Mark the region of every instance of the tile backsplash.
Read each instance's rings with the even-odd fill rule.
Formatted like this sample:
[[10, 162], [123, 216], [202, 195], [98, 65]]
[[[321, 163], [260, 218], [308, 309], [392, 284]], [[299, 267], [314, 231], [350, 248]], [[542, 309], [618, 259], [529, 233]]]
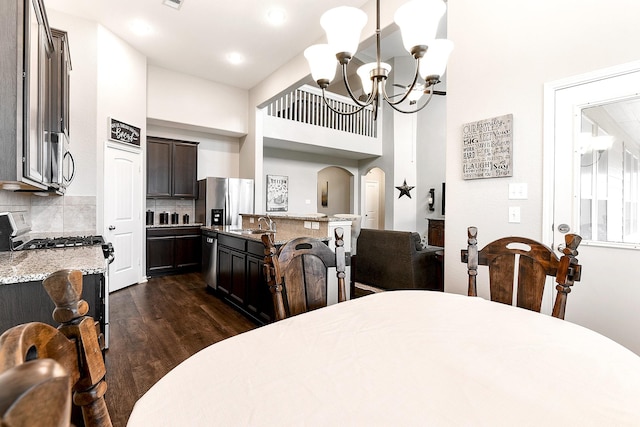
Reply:
[[[44, 197], [27, 193], [15, 192], [0, 190], [0, 212], [13, 212], [20, 211], [25, 213], [25, 218], [32, 228], [32, 232], [47, 232], [84, 235], [95, 234], [100, 234], [96, 229], [96, 196], [50, 196]], [[195, 201], [190, 199], [146, 199], [146, 209], [154, 212], [154, 225], [160, 224], [159, 216], [160, 212], [179, 213], [179, 223], [182, 224], [184, 214], [188, 214], [190, 223], [195, 223]]]
[[163, 212], [169, 212], [169, 219], [172, 213], [178, 213], [179, 217], [179, 224], [183, 224], [183, 215], [188, 214], [190, 223], [195, 223], [195, 201], [191, 199], [146, 199], [146, 209], [154, 212], [154, 225], [160, 225], [160, 219], [159, 214]]
[[44, 232], [90, 234], [96, 234], [96, 196], [90, 196], [39, 196], [28, 193], [2, 191], [0, 193], [0, 212], [11, 211], [11, 212], [20, 211], [25, 212], [25, 218], [31, 224], [32, 232]]

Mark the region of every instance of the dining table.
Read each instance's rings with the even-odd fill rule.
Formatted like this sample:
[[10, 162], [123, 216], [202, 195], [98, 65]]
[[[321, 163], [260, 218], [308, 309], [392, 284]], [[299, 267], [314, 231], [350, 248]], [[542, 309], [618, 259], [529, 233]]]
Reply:
[[128, 421], [129, 427], [154, 426], [640, 426], [640, 356], [599, 333], [559, 318], [475, 297], [426, 290], [405, 290], [375, 293], [284, 319], [212, 344], [182, 362], [151, 387], [136, 403]]

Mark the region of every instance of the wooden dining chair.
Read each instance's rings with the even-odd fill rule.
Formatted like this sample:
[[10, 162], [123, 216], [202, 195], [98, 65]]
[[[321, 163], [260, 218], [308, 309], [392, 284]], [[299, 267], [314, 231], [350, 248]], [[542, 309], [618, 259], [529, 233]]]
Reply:
[[15, 366], [0, 374], [0, 425], [4, 427], [16, 427], [20, 426], [39, 427], [66, 427], [70, 426], [71, 410], [71, 381], [69, 376], [62, 366], [53, 359], [37, 359]]
[[269, 233], [262, 236], [262, 240], [265, 247], [265, 259], [264, 270], [266, 279], [272, 293], [274, 305], [276, 320], [280, 320], [295, 315], [326, 306], [327, 302], [328, 278], [328, 267], [335, 267], [338, 281], [338, 302], [346, 301], [345, 272], [347, 262], [343, 239], [344, 233], [343, 229], [338, 227], [335, 231], [335, 252], [328, 247], [326, 243], [318, 239], [307, 237], [293, 239], [277, 249], [274, 243], [273, 234]]
[[[71, 381], [66, 393], [81, 411], [73, 411], [71, 421], [74, 425], [92, 427], [107, 427], [112, 425], [104, 398], [107, 387], [105, 380], [106, 370], [94, 319], [87, 316], [88, 304], [82, 298], [82, 273], [77, 270], [62, 270], [49, 275], [42, 284], [56, 306], [53, 313], [53, 319], [61, 325], [57, 328], [40, 322], [25, 323], [9, 329], [0, 336], [0, 375], [7, 375], [17, 369], [24, 369], [26, 380], [36, 386], [40, 381], [29, 368], [21, 365], [29, 365], [30, 361], [51, 359], [56, 362]], [[64, 404], [57, 399], [33, 399], [32, 411], [43, 416], [56, 412], [55, 405]], [[59, 390], [60, 385], [51, 385], [41, 384], [42, 390], [48, 390], [50, 386]], [[20, 401], [19, 388], [14, 388], [15, 399]], [[28, 423], [13, 425], [30, 425]]]
[[[516, 306], [540, 312], [543, 293], [547, 275], [555, 278], [557, 292], [553, 309], [552, 316], [564, 319], [567, 296], [573, 284], [581, 279], [581, 266], [576, 258], [578, 253], [577, 249], [582, 239], [579, 235], [565, 234], [565, 246], [562, 250], [563, 255], [559, 259], [552, 249], [536, 241], [522, 237], [507, 237], [496, 240], [486, 245], [482, 250], [478, 251], [477, 244], [477, 227], [468, 227], [468, 249], [461, 251], [461, 261], [467, 264], [468, 272], [468, 296], [477, 296], [476, 280], [478, 265], [489, 266], [490, 295], [491, 301], [513, 305], [514, 286], [516, 286]], [[517, 286], [514, 278], [517, 277]]]

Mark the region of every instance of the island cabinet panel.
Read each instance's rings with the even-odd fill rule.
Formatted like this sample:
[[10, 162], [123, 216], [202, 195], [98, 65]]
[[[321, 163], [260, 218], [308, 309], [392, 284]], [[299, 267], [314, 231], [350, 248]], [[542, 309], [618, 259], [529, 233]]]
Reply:
[[217, 271], [218, 277], [216, 290], [219, 296], [231, 303], [243, 313], [253, 320], [260, 324], [270, 323], [274, 317], [271, 295], [265, 280], [263, 270], [263, 256], [264, 249], [262, 243], [255, 241], [223, 234], [219, 234], [217, 260], [218, 264]]
[[[42, 285], [42, 280], [28, 282], [0, 285], [0, 334], [10, 328], [24, 323], [37, 321], [49, 324], [56, 327], [60, 325], [54, 321], [52, 316], [55, 306]], [[103, 274], [83, 275], [82, 292], [82, 299], [88, 302], [89, 308], [87, 315], [91, 317], [100, 324], [100, 329], [103, 333], [105, 329], [105, 282]]]
[[151, 277], [171, 274], [182, 273], [199, 270], [201, 261], [201, 232], [199, 227], [167, 227], [163, 228], [153, 228], [147, 229], [147, 237], [146, 241], [147, 255], [147, 276]]
[[269, 323], [274, 317], [274, 312], [272, 296], [265, 279], [264, 274], [264, 257], [259, 257], [251, 255], [247, 257], [247, 280], [250, 285], [247, 287], [246, 306], [250, 314], [257, 318], [263, 323]]

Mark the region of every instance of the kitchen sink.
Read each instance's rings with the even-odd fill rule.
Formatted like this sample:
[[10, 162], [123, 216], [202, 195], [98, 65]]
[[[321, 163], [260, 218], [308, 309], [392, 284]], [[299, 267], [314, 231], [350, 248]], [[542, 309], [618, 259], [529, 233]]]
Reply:
[[274, 232], [270, 230], [256, 229], [232, 229], [228, 231], [230, 231], [239, 233], [244, 234], [260, 234], [270, 233]]

